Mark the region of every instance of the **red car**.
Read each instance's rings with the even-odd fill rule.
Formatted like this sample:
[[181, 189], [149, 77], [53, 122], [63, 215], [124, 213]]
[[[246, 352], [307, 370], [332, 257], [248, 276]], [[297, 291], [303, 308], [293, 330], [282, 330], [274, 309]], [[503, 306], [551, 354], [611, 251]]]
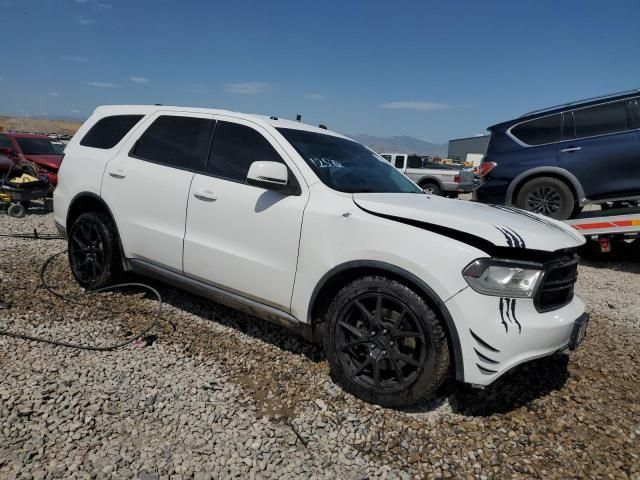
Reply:
[[28, 161], [34, 165], [37, 173], [46, 175], [53, 189], [57, 183], [57, 174], [64, 155], [64, 144], [58, 140], [42, 135], [8, 132], [2, 132], [0, 135], [0, 154], [2, 154]]

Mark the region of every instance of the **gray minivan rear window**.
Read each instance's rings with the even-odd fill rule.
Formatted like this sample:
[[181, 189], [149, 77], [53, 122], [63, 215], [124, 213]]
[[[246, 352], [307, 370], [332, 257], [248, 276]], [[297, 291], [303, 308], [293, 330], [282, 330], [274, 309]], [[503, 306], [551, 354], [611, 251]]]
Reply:
[[90, 147], [102, 149], [108, 149], [112, 148], [119, 143], [122, 139], [143, 117], [143, 115], [116, 115], [103, 118], [96, 123], [85, 135], [80, 142], [80, 145]]

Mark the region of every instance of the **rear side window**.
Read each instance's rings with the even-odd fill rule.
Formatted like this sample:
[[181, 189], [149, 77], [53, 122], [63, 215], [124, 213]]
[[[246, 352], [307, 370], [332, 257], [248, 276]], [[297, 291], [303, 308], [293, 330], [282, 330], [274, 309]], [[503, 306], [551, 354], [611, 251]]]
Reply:
[[215, 121], [210, 119], [165, 115], [157, 118], [142, 135], [136, 143], [132, 152], [133, 156], [152, 162], [195, 171], [204, 171], [213, 133]]
[[411, 168], [416, 169], [422, 168], [422, 158], [418, 156], [414, 155], [410, 155], [408, 158], [407, 163], [407, 168]]
[[395, 157], [395, 164], [394, 164], [396, 168], [403, 168], [404, 166], [404, 156], [400, 155]]
[[227, 122], [219, 121], [217, 125], [207, 169], [208, 173], [220, 177], [245, 183], [250, 164], [257, 161], [268, 161], [284, 163], [279, 155], [268, 141], [258, 132], [252, 128], [243, 125]]
[[90, 147], [102, 149], [110, 149], [120, 142], [125, 135], [143, 118], [143, 115], [118, 115], [103, 118], [94, 125], [81, 140], [80, 145]]
[[386, 160], [386, 161], [391, 162], [391, 157], [392, 159], [391, 155], [382, 155], [380, 156]]
[[626, 101], [609, 103], [582, 109], [578, 109], [573, 112], [576, 135], [577, 138], [581, 138], [613, 133], [622, 132], [629, 129], [629, 124], [627, 116], [627, 112]]
[[539, 145], [556, 142], [560, 141], [561, 131], [561, 114], [555, 114], [525, 122], [516, 126], [511, 129], [511, 134], [524, 143], [530, 145]]

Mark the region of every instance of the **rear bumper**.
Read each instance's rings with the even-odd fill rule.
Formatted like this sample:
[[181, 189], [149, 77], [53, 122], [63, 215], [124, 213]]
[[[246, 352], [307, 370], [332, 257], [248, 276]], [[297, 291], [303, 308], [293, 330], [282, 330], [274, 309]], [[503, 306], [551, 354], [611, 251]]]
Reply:
[[509, 183], [500, 181], [485, 181], [478, 186], [473, 192], [473, 199], [481, 203], [504, 205], [506, 202], [506, 195]]
[[464, 193], [469, 193], [473, 192], [474, 188], [474, 184], [469, 184], [447, 183], [443, 183], [443, 191], [449, 192]]

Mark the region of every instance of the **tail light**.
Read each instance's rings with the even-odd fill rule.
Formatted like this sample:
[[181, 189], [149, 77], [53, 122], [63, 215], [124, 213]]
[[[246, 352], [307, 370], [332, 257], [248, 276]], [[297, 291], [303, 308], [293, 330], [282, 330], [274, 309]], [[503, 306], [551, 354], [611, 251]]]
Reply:
[[480, 165], [478, 171], [479, 175], [483, 177], [485, 176], [498, 165], [497, 164], [496, 162], [488, 161], [483, 161]]
[[460, 175], [455, 175], [454, 180], [455, 183], [460, 183]]

